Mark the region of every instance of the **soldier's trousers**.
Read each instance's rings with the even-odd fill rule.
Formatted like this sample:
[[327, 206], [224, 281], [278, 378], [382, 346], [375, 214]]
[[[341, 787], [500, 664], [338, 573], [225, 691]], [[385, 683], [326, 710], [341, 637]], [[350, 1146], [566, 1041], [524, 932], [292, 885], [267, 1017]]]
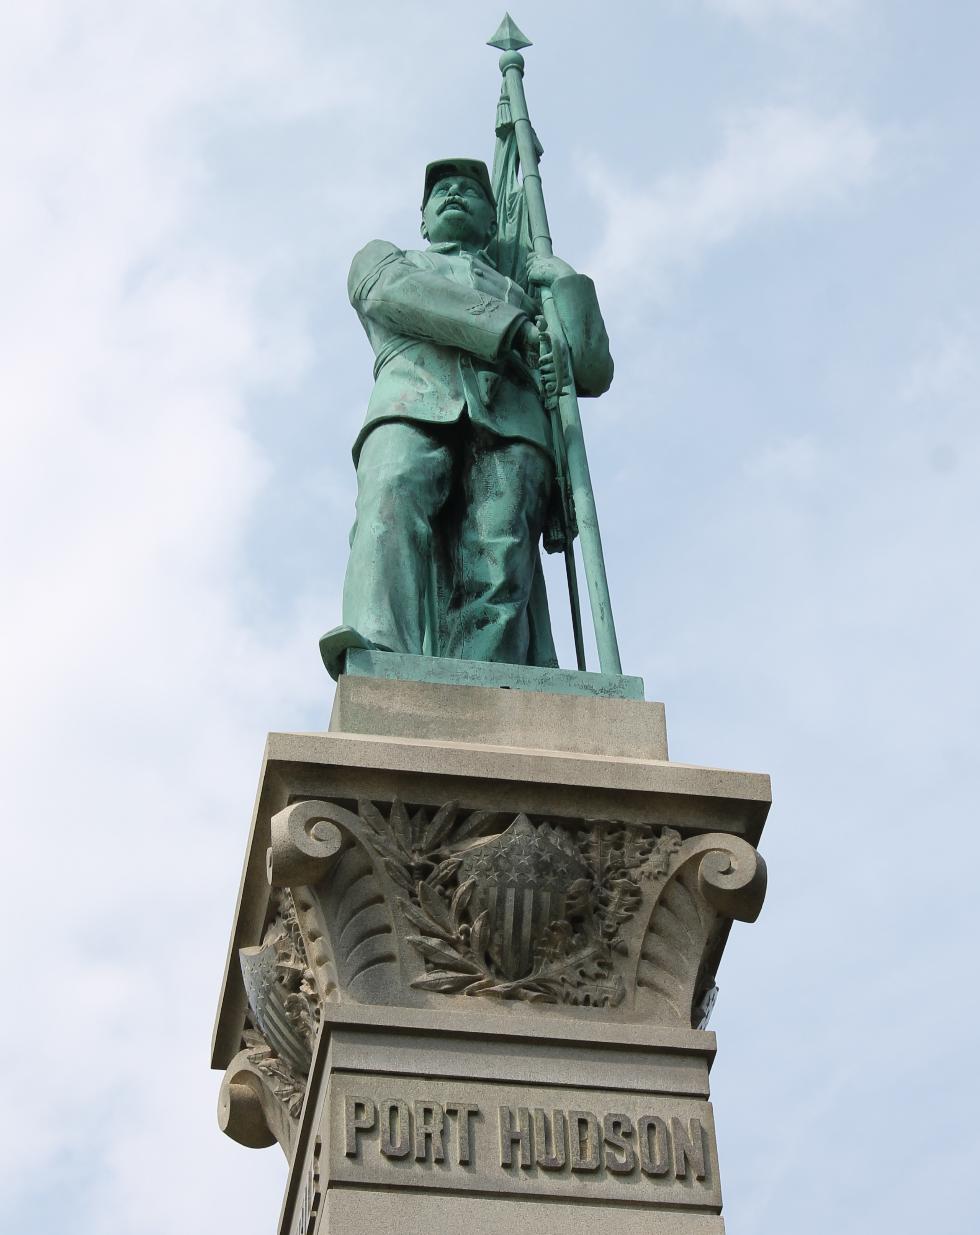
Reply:
[[500, 438], [471, 423], [465, 415], [456, 425], [434, 426], [402, 421], [383, 422], [372, 430], [362, 445], [357, 468], [358, 497], [343, 599], [343, 621], [382, 648], [398, 652], [523, 664], [529, 661], [529, 607], [543, 608], [548, 651], [544, 663], [555, 663], [538, 548], [552, 484], [553, 464], [542, 451], [528, 443]]

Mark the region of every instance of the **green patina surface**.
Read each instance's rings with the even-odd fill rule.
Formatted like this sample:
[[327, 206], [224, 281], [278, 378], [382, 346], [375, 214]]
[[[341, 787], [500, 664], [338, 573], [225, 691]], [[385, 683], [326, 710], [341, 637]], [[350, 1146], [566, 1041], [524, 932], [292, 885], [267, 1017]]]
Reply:
[[[375, 383], [363, 428], [354, 445], [358, 487], [357, 510], [343, 597], [343, 621], [374, 645], [404, 653], [551, 666], [557, 665], [538, 545], [557, 518], [555, 429], [544, 405], [544, 382], [552, 373], [541, 357], [539, 288], [547, 285], [561, 314], [580, 394], [601, 394], [613, 376], [608, 344], [592, 282], [555, 257], [530, 257], [517, 279], [499, 270], [491, 249], [498, 225], [488, 169], [474, 159], [446, 159], [426, 169], [422, 229], [430, 244], [425, 250], [404, 250], [384, 240], [371, 241], [353, 260], [348, 292], [375, 352]], [[564, 547], [565, 537], [559, 532], [544, 539]]]
[[352, 675], [443, 684], [492, 687], [547, 693], [638, 700], [644, 700], [644, 684], [640, 677], [413, 655], [352, 648], [346, 652], [345, 672]]

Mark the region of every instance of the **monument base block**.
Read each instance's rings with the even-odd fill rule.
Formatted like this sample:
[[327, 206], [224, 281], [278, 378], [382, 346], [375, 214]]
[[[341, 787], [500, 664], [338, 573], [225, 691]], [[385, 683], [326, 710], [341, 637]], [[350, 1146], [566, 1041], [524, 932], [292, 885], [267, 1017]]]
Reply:
[[721, 1192], [707, 1073], [716, 1048], [713, 1033], [603, 1026], [600, 1012], [586, 1022], [493, 1014], [476, 1001], [472, 1011], [434, 1016], [395, 1010], [363, 1009], [327, 1014], [316, 1050], [279, 1230], [281, 1235], [367, 1235], [396, 1224], [399, 1230], [490, 1235], [504, 1218], [533, 1222], [537, 1229], [563, 1233], [603, 1217], [622, 1229], [677, 1233], [721, 1232]]

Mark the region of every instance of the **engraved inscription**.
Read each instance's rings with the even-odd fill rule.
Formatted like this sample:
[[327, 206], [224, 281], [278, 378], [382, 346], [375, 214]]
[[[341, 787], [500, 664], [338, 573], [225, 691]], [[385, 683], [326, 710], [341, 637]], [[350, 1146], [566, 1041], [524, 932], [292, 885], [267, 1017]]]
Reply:
[[599, 1125], [595, 1115], [586, 1111], [574, 1110], [569, 1112], [570, 1165], [572, 1171], [587, 1172], [596, 1170], [600, 1163], [600, 1144]]
[[628, 1114], [612, 1112], [599, 1116], [591, 1112], [553, 1110], [550, 1114], [541, 1108], [499, 1106], [497, 1114], [500, 1137], [500, 1164], [503, 1168], [536, 1166], [546, 1170], [561, 1170], [568, 1161], [573, 1172], [598, 1172], [602, 1166], [612, 1174], [629, 1175], [639, 1171], [653, 1177], [664, 1176], [673, 1168], [674, 1178], [704, 1180], [706, 1176], [704, 1129], [698, 1117], [685, 1122], [675, 1116], [668, 1123], [657, 1115], [644, 1115], [635, 1121]]
[[443, 1105], [437, 1102], [415, 1101], [411, 1104], [397, 1099], [383, 1100], [377, 1104], [370, 1099], [356, 1094], [347, 1094], [344, 1098], [344, 1153], [347, 1158], [359, 1158], [363, 1136], [367, 1134], [377, 1135], [379, 1153], [389, 1160], [405, 1159], [414, 1151], [415, 1161], [441, 1163], [446, 1160], [447, 1125], [455, 1124], [456, 1134], [452, 1142], [457, 1165], [469, 1165], [473, 1155], [473, 1122], [480, 1114], [479, 1106], [462, 1102], [450, 1102]]
[[411, 1119], [407, 1102], [389, 1100], [381, 1105], [381, 1128], [380, 1151], [387, 1159], [398, 1159], [407, 1157], [412, 1150]]
[[517, 1153], [516, 1160], [523, 1166], [531, 1166], [530, 1116], [526, 1108], [519, 1108], [515, 1116], [509, 1107], [501, 1107], [498, 1112], [501, 1150], [499, 1163], [504, 1167], [509, 1167], [515, 1162], [515, 1149]]
[[[535, 1108], [533, 1121], [536, 1165], [547, 1170], [559, 1170], [565, 1165], [566, 1157], [565, 1129], [566, 1117], [563, 1111], [557, 1110], [553, 1112], [552, 1122], [549, 1137], [549, 1125], [543, 1108]], [[550, 1152], [548, 1148], [549, 1139], [551, 1146]]]
[[640, 1158], [644, 1173], [653, 1176], [663, 1176], [670, 1170], [670, 1159], [667, 1124], [659, 1116], [645, 1115], [638, 1122], [638, 1135]]
[[692, 1118], [686, 1131], [680, 1118], [674, 1117], [671, 1120], [671, 1141], [673, 1148], [674, 1172], [677, 1178], [685, 1178], [689, 1164], [696, 1179], [705, 1178], [705, 1163], [703, 1133], [699, 1122]]
[[336, 1130], [332, 1136], [331, 1177], [337, 1181], [475, 1191], [509, 1191], [644, 1200], [650, 1204], [721, 1207], [710, 1104], [699, 1099], [650, 1094], [532, 1087], [473, 1082], [463, 1102], [455, 1082], [433, 1079], [339, 1073], [332, 1080], [331, 1116]]
[[349, 1094], [345, 1099], [345, 1154], [349, 1157], [355, 1157], [357, 1153], [357, 1132], [373, 1129], [376, 1122], [376, 1108], [374, 1103], [369, 1099]]
[[633, 1122], [626, 1114], [610, 1113], [603, 1117], [603, 1130], [605, 1146], [605, 1165], [607, 1170], [617, 1174], [630, 1174], [636, 1167], [637, 1158], [630, 1139], [633, 1134]]
[[[635, 1122], [625, 1113], [606, 1113], [601, 1118], [589, 1111], [499, 1106], [497, 1110], [501, 1167], [536, 1167], [554, 1172], [567, 1166], [575, 1172], [595, 1172], [603, 1165], [612, 1174], [631, 1174], [639, 1166], [644, 1175], [663, 1176], [673, 1167], [676, 1178], [705, 1179], [704, 1128], [696, 1117], [685, 1123], [675, 1116], [669, 1123], [657, 1115], [643, 1115]], [[483, 1114], [477, 1104], [439, 1102], [387, 1100], [378, 1107], [368, 1098], [348, 1094], [344, 1100], [344, 1154], [357, 1159], [360, 1151], [359, 1134], [375, 1132], [381, 1112], [379, 1151], [387, 1159], [403, 1159], [413, 1152], [416, 1162], [445, 1162], [447, 1126], [451, 1118], [456, 1126], [454, 1161], [460, 1166], [474, 1163], [473, 1121]]]
[[445, 1116], [441, 1105], [437, 1103], [415, 1102], [414, 1107], [414, 1141], [416, 1161], [423, 1162], [428, 1159], [430, 1144], [432, 1161], [441, 1163], [445, 1157], [443, 1142]]
[[[643, 1115], [635, 1122], [628, 1114], [612, 1112], [599, 1117], [590, 1111], [501, 1106], [497, 1108], [501, 1167], [539, 1168], [550, 1171], [561, 1170], [568, 1163], [574, 1172], [596, 1172], [603, 1165], [610, 1173], [628, 1175], [637, 1170], [654, 1177], [666, 1175], [672, 1166], [675, 1178], [705, 1179], [704, 1128], [697, 1117], [685, 1122], [675, 1116], [668, 1123], [658, 1115]], [[473, 1120], [482, 1115], [479, 1105], [416, 1100], [412, 1105], [397, 1099], [380, 1103], [381, 1114], [379, 1152], [387, 1159], [403, 1159], [414, 1151], [415, 1162], [446, 1162], [446, 1133], [449, 1116], [456, 1122], [455, 1161], [459, 1166], [473, 1163]], [[378, 1119], [377, 1108], [370, 1099], [349, 1094], [344, 1098], [345, 1156], [357, 1159], [360, 1149], [359, 1134], [374, 1132]]]
[[445, 1107], [446, 1114], [451, 1117], [455, 1117], [457, 1130], [456, 1159], [459, 1165], [467, 1165], [471, 1163], [473, 1154], [473, 1119], [480, 1114], [480, 1106], [463, 1103], [449, 1103]]

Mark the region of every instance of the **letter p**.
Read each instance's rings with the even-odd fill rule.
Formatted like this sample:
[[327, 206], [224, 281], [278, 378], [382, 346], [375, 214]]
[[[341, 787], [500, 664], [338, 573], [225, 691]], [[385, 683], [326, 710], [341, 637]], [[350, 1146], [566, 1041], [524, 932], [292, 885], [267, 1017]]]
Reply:
[[357, 1157], [359, 1152], [358, 1133], [372, 1129], [376, 1121], [376, 1106], [370, 1099], [349, 1095], [345, 1097], [345, 1155], [349, 1157]]

